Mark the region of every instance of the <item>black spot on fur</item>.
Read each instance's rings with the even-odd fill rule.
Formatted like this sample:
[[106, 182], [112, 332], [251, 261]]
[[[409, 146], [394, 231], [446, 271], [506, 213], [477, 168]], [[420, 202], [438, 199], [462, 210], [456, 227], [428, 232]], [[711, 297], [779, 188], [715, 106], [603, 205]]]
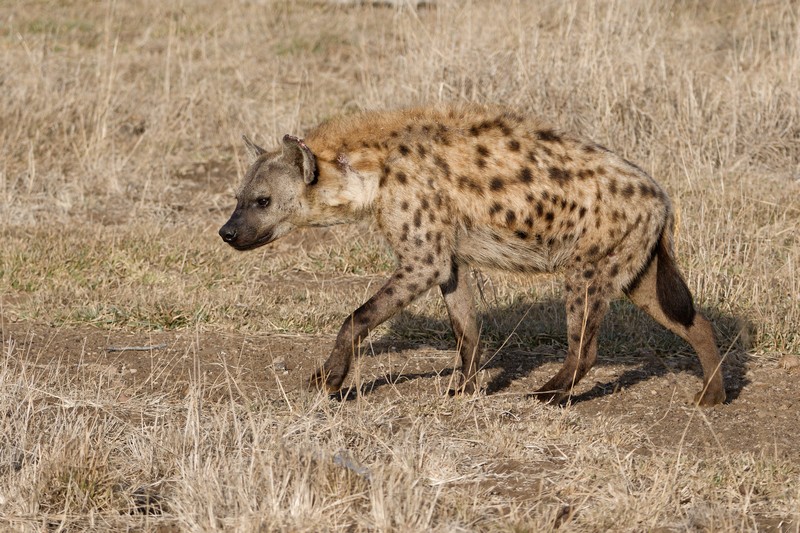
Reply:
[[612, 195], [616, 195], [618, 191], [617, 187], [617, 183], [616, 179], [611, 179], [609, 185], [609, 191], [610, 191]]
[[413, 222], [415, 227], [420, 227], [421, 223], [421, 210], [417, 209], [414, 214], [414, 217]]
[[422, 210], [428, 210], [430, 206], [427, 198], [423, 198], [420, 206]]
[[549, 211], [545, 214], [545, 218], [548, 222], [552, 222], [554, 219], [554, 213], [550, 211]]
[[549, 177], [555, 181], [562, 183], [570, 180], [571, 176], [570, 172], [565, 169], [561, 168], [553, 167], [549, 167]]
[[479, 155], [483, 157], [487, 157], [491, 154], [487, 147], [481, 144], [477, 145], [476, 150]]
[[539, 130], [537, 133], [539, 140], [546, 142], [557, 143], [561, 143], [561, 137], [556, 134], [553, 130], [549, 129]]
[[529, 167], [524, 167], [519, 171], [518, 178], [522, 183], [530, 183], [533, 179], [532, 173]]
[[527, 157], [528, 161], [535, 164], [538, 160], [536, 155], [533, 151], [529, 151], [527, 155]]
[[509, 210], [506, 213], [505, 219], [507, 225], [510, 225], [514, 223], [516, 219], [516, 215], [513, 211]]
[[477, 158], [476, 159], [476, 164], [480, 169], [484, 169], [487, 165], [486, 159], [479, 157]]
[[393, 287], [387, 287], [383, 290], [385, 294], [390, 296], [394, 294], [394, 290]]
[[402, 201], [400, 205], [402, 211], [406, 211], [407, 210], [409, 206], [408, 201]]
[[483, 191], [482, 186], [474, 180], [468, 176], [460, 176], [458, 179], [458, 186], [463, 189], [468, 189], [480, 195]]
[[494, 120], [493, 125], [501, 131], [504, 136], [510, 136], [513, 132], [512, 128], [510, 128], [502, 118], [499, 117]]
[[433, 255], [429, 253], [426, 257], [425, 256], [424, 262], [429, 265], [432, 265], [434, 261]]
[[404, 144], [400, 144], [398, 148], [399, 151], [401, 155], [406, 156], [410, 153], [410, 149]]
[[499, 212], [502, 208], [500, 204], [498, 202], [494, 202], [490, 208], [489, 213], [490, 216], [492, 216]]
[[398, 182], [402, 184], [406, 184], [407, 182], [407, 178], [404, 172], [398, 171], [395, 176]]
[[515, 139], [513, 139], [508, 141], [507, 146], [510, 151], [514, 152], [518, 152], [520, 149], [520, 142]]
[[523, 240], [527, 240], [528, 236], [528, 233], [524, 231], [520, 230], [517, 230], [514, 232], [516, 237]]
[[500, 177], [496, 177], [491, 180], [490, 185], [490, 189], [493, 191], [498, 191], [503, 189], [504, 187], [504, 182]]
[[587, 211], [586, 207], [581, 206], [579, 210], [579, 218], [584, 218], [585, 215]]
[[588, 269], [583, 272], [583, 277], [586, 279], [590, 279], [594, 277], [595, 273], [596, 272], [592, 269]]
[[449, 178], [451, 174], [450, 165], [443, 159], [438, 155], [434, 157], [434, 163], [437, 167], [441, 169], [445, 177]]
[[[400, 241], [405, 242], [406, 241], [408, 237], [409, 227], [408, 223], [404, 223], [402, 227], [402, 231], [400, 237]], [[399, 256], [398, 259], [400, 259]]]
[[418, 144], [417, 147], [417, 151], [420, 157], [424, 159], [427, 154], [427, 149], [422, 144]]
[[635, 192], [634, 189], [633, 185], [629, 183], [622, 190], [622, 195], [626, 198], [631, 198]]

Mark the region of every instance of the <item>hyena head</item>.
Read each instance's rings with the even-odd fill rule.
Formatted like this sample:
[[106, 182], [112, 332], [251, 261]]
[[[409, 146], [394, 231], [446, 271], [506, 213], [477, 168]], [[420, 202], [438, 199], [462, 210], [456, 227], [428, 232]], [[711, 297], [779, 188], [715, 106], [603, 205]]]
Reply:
[[313, 184], [316, 179], [316, 164], [314, 156], [302, 140], [287, 134], [283, 139], [281, 150], [269, 153], [243, 136], [251, 164], [236, 195], [237, 205], [230, 218], [218, 231], [223, 240], [238, 250], [250, 250], [269, 243], [291, 231], [305, 218], [306, 207], [304, 200], [306, 187]]

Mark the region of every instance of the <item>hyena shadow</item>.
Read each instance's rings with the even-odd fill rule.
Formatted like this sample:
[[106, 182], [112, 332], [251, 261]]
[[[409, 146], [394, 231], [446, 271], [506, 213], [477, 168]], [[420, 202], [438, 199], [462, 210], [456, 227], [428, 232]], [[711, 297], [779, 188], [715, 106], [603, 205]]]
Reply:
[[[536, 301], [519, 301], [505, 307], [489, 308], [479, 314], [484, 345], [482, 368], [490, 370], [493, 377], [486, 387], [487, 395], [508, 389], [515, 380], [523, 379], [543, 364], [563, 361], [567, 346], [565, 313], [563, 300], [547, 299]], [[609, 381], [596, 383], [591, 389], [572, 397], [572, 403], [598, 398], [654, 377], [686, 371], [703, 379], [700, 363], [691, 347], [677, 336], [663, 328], [629, 302], [620, 300], [612, 303], [600, 333], [597, 367], [605, 365], [624, 365], [623, 373]], [[749, 343], [753, 330], [752, 324], [740, 318], [705, 308], [699, 310], [715, 324], [717, 343], [724, 358], [723, 367], [728, 402], [735, 400], [749, 381], [746, 375], [746, 364], [750, 358]], [[456, 343], [447, 318], [435, 318], [403, 311], [389, 325], [389, 332], [372, 342], [372, 351], [377, 355], [396, 348], [408, 350], [423, 346], [454, 351]], [[363, 383], [359, 391], [366, 393], [399, 380], [410, 380], [452, 375], [454, 368], [436, 371], [386, 375]], [[345, 393], [344, 398], [356, 397], [354, 390]], [[584, 379], [592, 380], [591, 374]]]

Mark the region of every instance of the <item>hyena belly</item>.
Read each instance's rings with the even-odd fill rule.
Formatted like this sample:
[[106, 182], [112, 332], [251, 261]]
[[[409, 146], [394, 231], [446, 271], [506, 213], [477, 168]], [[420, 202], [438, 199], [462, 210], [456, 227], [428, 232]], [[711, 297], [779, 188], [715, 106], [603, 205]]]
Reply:
[[455, 254], [460, 261], [477, 267], [526, 273], [555, 272], [561, 270], [574, 254], [576, 244], [574, 239], [566, 242], [560, 240], [550, 242], [545, 238], [534, 236], [533, 240], [522, 239], [519, 235], [504, 228], [480, 227], [482, 228], [460, 229], [457, 240]]

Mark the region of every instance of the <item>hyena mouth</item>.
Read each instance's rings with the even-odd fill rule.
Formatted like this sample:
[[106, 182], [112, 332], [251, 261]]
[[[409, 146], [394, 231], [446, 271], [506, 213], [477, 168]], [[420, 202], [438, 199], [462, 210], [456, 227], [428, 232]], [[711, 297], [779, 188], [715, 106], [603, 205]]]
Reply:
[[248, 243], [230, 242], [229, 244], [237, 250], [242, 251], [251, 250], [267, 244], [273, 241], [273, 231], [269, 231], [256, 240], [252, 242]]

